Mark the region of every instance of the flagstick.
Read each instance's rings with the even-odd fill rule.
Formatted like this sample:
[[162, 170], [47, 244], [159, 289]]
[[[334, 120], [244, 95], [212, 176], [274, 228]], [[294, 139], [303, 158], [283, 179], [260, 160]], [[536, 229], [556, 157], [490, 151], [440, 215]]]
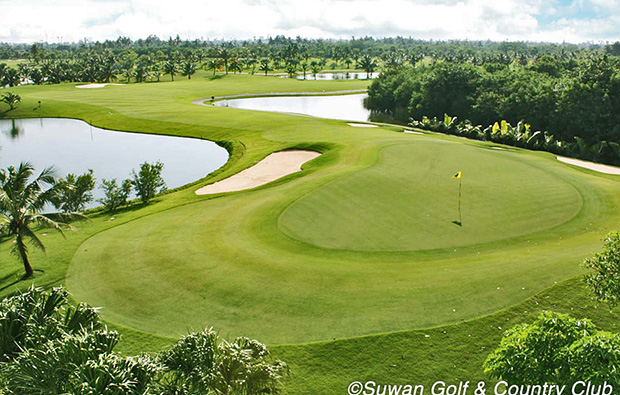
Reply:
[[462, 178], [462, 174], [461, 177], [459, 179], [459, 195], [458, 204], [459, 218], [459, 222], [462, 226], [461, 206], [461, 192]]

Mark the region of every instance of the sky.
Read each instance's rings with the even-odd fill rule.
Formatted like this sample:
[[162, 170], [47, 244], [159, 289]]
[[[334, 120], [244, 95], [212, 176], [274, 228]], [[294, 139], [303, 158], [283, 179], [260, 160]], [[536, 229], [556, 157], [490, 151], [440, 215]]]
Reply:
[[614, 42], [620, 40], [620, 0], [380, 0], [115, 0], [0, 0], [0, 13], [3, 17], [0, 26], [0, 42], [29, 43], [46, 41], [50, 43], [65, 42], [76, 42], [80, 40], [100, 41], [126, 36], [135, 40], [153, 34], [162, 39], [178, 35], [183, 39], [245, 39], [273, 37], [277, 35], [292, 37], [342, 39], [367, 36], [380, 37], [400, 36], [421, 39], [446, 40], [450, 39], [508, 41], [532, 41], [582, 43]]

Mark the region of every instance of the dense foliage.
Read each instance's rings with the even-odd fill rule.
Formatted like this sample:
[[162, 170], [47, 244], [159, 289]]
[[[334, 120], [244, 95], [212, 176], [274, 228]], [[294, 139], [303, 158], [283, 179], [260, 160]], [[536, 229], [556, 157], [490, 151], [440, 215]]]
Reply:
[[585, 260], [583, 264], [584, 267], [592, 271], [586, 275], [585, 279], [590, 288], [593, 292], [597, 300], [601, 302], [606, 302], [612, 307], [617, 306], [620, 301], [620, 234], [617, 232], [612, 232], [605, 238], [602, 251], [597, 253], [591, 258]]
[[588, 320], [578, 320], [563, 314], [548, 312], [542, 314], [531, 324], [519, 325], [506, 332], [499, 346], [488, 358], [485, 363], [485, 371], [493, 377], [505, 380], [512, 384], [541, 385], [545, 383], [562, 384], [572, 384], [578, 381], [584, 381], [599, 385], [607, 382], [617, 389], [620, 385], [620, 335], [607, 332], [597, 331], [595, 326]]
[[181, 339], [169, 349], [155, 356], [125, 357], [113, 351], [120, 339], [119, 334], [104, 327], [96, 310], [85, 304], [71, 305], [67, 292], [61, 287], [46, 292], [38, 288], [31, 288], [27, 291], [0, 301], [0, 387], [5, 394], [104, 394], [108, 395], [151, 394], [169, 395], [194, 394], [240, 394], [249, 395], [280, 392], [280, 380], [288, 368], [282, 361], [272, 360], [266, 347], [257, 341], [240, 337], [232, 343], [222, 339], [211, 329], [189, 335]]
[[560, 140], [572, 141], [577, 135], [590, 144], [601, 141], [618, 141], [620, 137], [620, 63], [616, 57], [592, 53], [586, 53], [565, 58], [545, 56], [529, 60], [523, 65], [511, 61], [485, 64], [441, 62], [422, 67], [399, 67], [385, 72], [371, 85], [367, 105], [372, 110], [390, 115], [399, 122], [406, 123], [410, 118], [441, 117], [446, 113], [479, 124], [488, 125], [502, 118], [514, 125], [523, 119], [536, 130], [548, 130]]

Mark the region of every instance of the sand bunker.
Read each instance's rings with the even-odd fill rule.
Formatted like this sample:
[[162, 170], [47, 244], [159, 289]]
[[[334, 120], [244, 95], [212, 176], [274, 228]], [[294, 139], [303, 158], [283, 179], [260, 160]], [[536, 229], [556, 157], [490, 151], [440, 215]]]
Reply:
[[95, 88], [102, 88], [109, 85], [122, 85], [124, 84], [105, 83], [92, 83], [94, 84], [77, 85], [76, 88], [84, 88], [88, 89]]
[[348, 123], [346, 124], [353, 127], [368, 128], [374, 128], [378, 127], [377, 125], [360, 123]]
[[230, 177], [199, 189], [195, 193], [199, 195], [238, 191], [254, 188], [268, 183], [290, 174], [300, 171], [303, 164], [321, 155], [320, 153], [314, 151], [292, 150], [272, 153], [262, 160], [253, 166], [242, 171]]
[[406, 130], [406, 129], [402, 131], [405, 133], [414, 134], [423, 135], [424, 133], [411, 130]]
[[558, 156], [556, 156], [556, 159], [562, 162], [573, 165], [585, 168], [599, 172], [607, 174], [620, 175], [620, 168], [601, 164], [580, 160]]

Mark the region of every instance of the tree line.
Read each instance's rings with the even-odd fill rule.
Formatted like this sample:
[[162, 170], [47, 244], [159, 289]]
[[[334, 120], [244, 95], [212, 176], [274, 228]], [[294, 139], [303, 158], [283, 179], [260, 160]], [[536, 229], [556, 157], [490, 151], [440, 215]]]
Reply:
[[299, 73], [316, 73], [328, 69], [359, 69], [370, 73], [382, 66], [389, 68], [406, 65], [415, 65], [426, 60], [455, 63], [471, 62], [478, 65], [516, 63], [525, 64], [544, 55], [562, 58], [585, 53], [606, 53], [620, 56], [620, 43], [603, 46], [591, 44], [587, 45], [476, 41], [427, 41], [401, 37], [378, 39], [370, 37], [335, 40], [292, 38], [278, 36], [274, 38], [240, 41], [226, 41], [182, 40], [178, 37], [162, 40], [154, 36], [134, 41], [126, 37], [100, 42], [82, 41], [78, 43], [51, 44], [47, 43], [23, 44], [0, 43], [0, 59], [22, 59], [14, 68], [0, 62], [0, 85], [10, 87], [25, 82], [36, 84], [70, 82], [109, 82], [114, 80], [137, 83], [151, 81], [155, 82], [168, 75], [173, 80], [178, 74], [190, 78], [199, 69], [215, 72], [246, 72], [251, 74], [277, 72], [293, 76]]
[[[539, 149], [548, 149], [555, 153], [620, 165], [620, 150], [617, 143], [620, 139], [620, 58], [606, 54], [589, 52], [565, 57], [544, 56], [523, 63], [508, 60], [492, 62], [479, 65], [471, 61], [455, 62], [442, 61], [416, 67], [410, 66], [395, 67], [385, 71], [371, 84], [366, 105], [378, 117], [405, 124], [409, 122], [416, 126], [427, 126], [432, 130], [449, 132], [470, 137]], [[491, 135], [485, 125], [493, 125], [500, 120], [512, 125], [527, 124], [530, 135], [502, 128], [503, 133], [500, 137]], [[460, 124], [442, 124], [445, 113], [465, 121]], [[533, 140], [522, 142], [520, 138], [529, 138], [535, 135]]]

